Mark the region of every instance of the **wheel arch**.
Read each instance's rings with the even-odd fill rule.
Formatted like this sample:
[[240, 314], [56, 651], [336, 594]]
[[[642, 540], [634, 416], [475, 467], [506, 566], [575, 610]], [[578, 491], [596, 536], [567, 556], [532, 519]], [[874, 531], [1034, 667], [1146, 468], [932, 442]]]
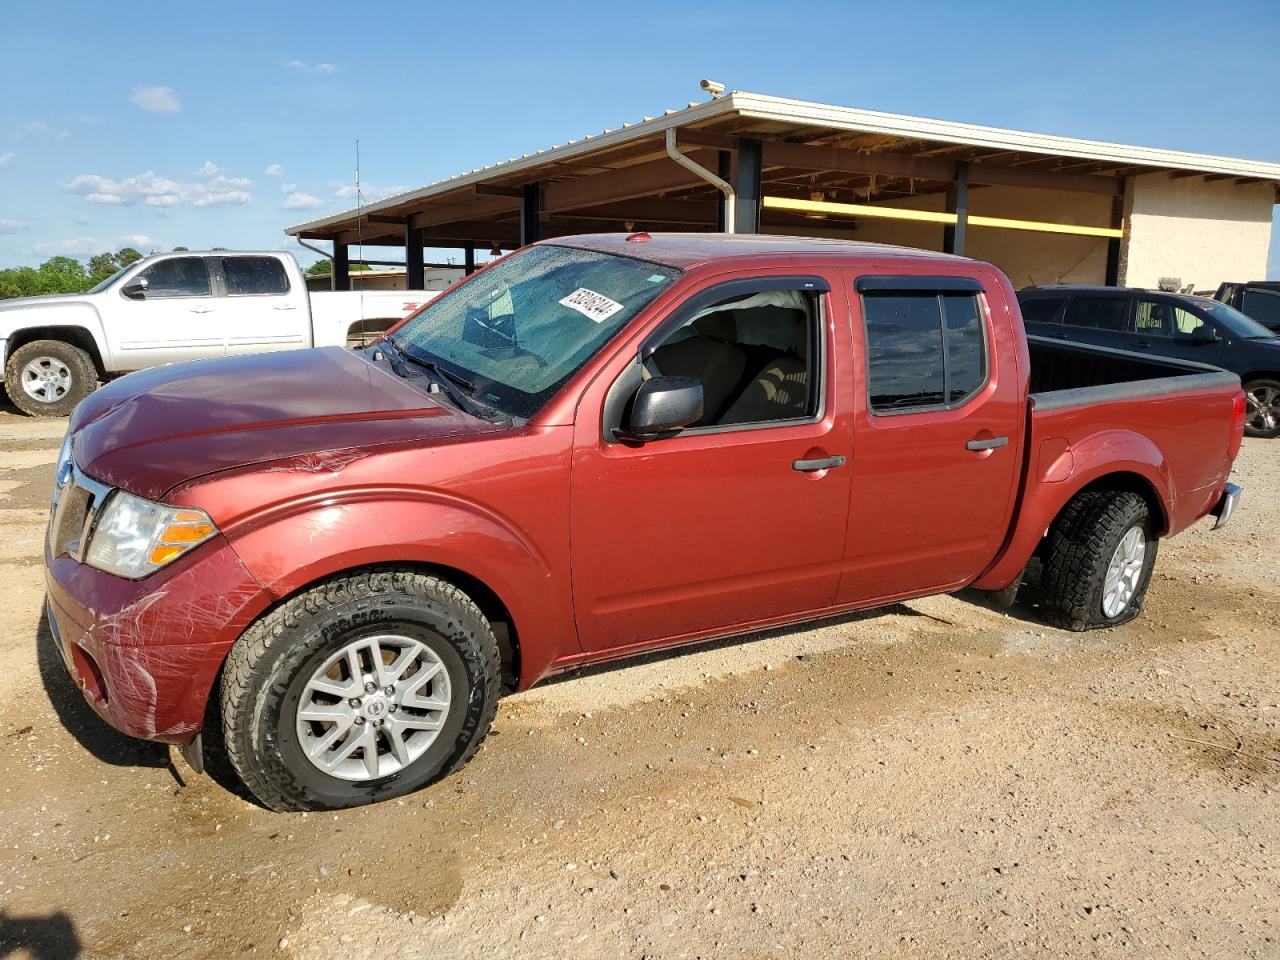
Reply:
[[94, 335], [87, 327], [73, 324], [53, 324], [50, 325], [23, 327], [13, 332], [8, 339], [4, 361], [5, 365], [16, 351], [30, 343], [42, 340], [50, 340], [69, 344], [86, 352], [92, 360], [99, 376], [106, 372], [100, 348]]

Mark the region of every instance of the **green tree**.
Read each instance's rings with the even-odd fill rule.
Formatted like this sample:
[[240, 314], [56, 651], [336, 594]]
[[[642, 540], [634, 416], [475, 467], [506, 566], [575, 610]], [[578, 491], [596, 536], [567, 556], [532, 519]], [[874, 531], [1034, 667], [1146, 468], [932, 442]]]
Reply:
[[143, 259], [143, 255], [135, 249], [130, 247], [125, 247], [118, 251], [115, 256], [118, 267], [126, 267], [139, 260]]

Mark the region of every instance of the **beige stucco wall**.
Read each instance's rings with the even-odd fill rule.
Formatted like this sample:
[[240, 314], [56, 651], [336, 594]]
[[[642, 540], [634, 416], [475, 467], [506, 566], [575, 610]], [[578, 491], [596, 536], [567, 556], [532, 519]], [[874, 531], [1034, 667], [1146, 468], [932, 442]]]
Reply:
[[1198, 176], [1173, 179], [1169, 174], [1146, 174], [1130, 178], [1126, 196], [1126, 233], [1122, 246], [1120, 283], [1131, 286], [1156, 287], [1161, 278], [1177, 278], [1199, 290], [1213, 290], [1222, 281], [1256, 279], [1266, 275], [1275, 191], [1273, 184], [1238, 184], [1231, 180], [1207, 181]]

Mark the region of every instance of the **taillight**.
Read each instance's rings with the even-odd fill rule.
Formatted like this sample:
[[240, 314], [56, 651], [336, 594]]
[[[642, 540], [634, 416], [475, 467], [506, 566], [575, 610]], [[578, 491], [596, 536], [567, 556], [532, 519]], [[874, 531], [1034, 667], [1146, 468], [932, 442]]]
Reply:
[[1228, 453], [1229, 459], [1234, 460], [1241, 448], [1247, 408], [1246, 396], [1242, 390], [1234, 398], [1232, 413], [1232, 425], [1228, 447]]

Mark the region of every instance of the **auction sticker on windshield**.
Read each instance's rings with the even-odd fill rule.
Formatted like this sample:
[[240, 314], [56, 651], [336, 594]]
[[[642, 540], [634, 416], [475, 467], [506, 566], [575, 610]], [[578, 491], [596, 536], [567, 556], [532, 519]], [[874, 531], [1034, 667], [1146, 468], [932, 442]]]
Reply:
[[623, 308], [622, 304], [587, 288], [579, 288], [572, 293], [559, 301], [560, 304], [577, 311], [595, 322], [599, 323]]

